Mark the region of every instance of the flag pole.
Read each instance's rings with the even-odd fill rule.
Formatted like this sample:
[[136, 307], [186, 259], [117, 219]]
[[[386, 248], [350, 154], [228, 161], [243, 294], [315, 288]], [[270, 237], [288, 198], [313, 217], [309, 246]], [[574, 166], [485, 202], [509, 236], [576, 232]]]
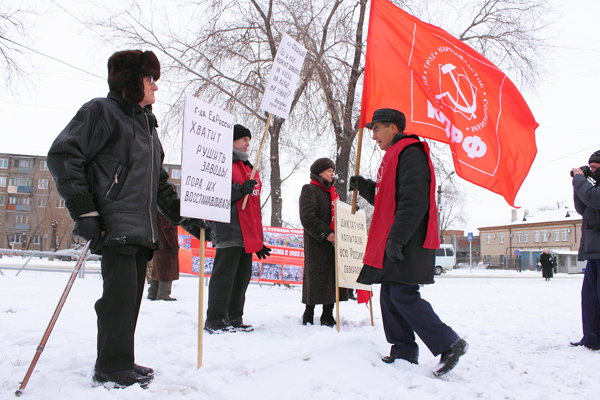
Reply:
[[[360, 164], [362, 144], [363, 128], [360, 128], [358, 132], [357, 155], [355, 166], [355, 175], [359, 175], [360, 171]], [[356, 210], [357, 197], [358, 191], [358, 185], [357, 188], [353, 191], [352, 206], [352, 214], [355, 214]]]
[[371, 322], [371, 325], [374, 326], [373, 310], [372, 303], [372, 291], [370, 291], [369, 294], [369, 306]]
[[[258, 151], [257, 157], [253, 169], [251, 173], [250, 179], [254, 179], [255, 174], [257, 167], [261, 154], [262, 149], [268, 130], [272, 119], [272, 115], [273, 114], [269, 113], [266, 125], [261, 141]], [[242, 210], [246, 210], [245, 209], [249, 195], [246, 195], [243, 202], [242, 206]]]
[[197, 366], [198, 370], [202, 365], [203, 351], [203, 309], [204, 287], [204, 269], [205, 247], [205, 229], [201, 227], [200, 234], [200, 250], [199, 259], [200, 257], [199, 266], [199, 296], [198, 319], [198, 345]]

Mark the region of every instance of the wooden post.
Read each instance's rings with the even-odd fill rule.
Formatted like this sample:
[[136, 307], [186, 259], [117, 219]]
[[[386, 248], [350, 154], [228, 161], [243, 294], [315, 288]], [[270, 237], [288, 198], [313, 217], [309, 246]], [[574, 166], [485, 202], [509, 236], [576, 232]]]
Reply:
[[369, 306], [371, 322], [371, 325], [374, 326], [373, 310], [372, 303], [372, 291], [370, 291], [369, 294]]
[[198, 369], [202, 366], [203, 350], [203, 308], [204, 286], [204, 269], [205, 247], [205, 229], [202, 228], [200, 231], [200, 252], [199, 256], [200, 260], [199, 265], [199, 296], [198, 319], [198, 350], [197, 367]]
[[[338, 269], [338, 243], [337, 238], [334, 242], [335, 256], [335, 284], [336, 306], [336, 327], [338, 333], [340, 331], [339, 306], [339, 302]], [[336, 200], [334, 204], [335, 209], [334, 210], [334, 219], [338, 214], [337, 205], [340, 200]], [[335, 228], [335, 223], [334, 226]], [[335, 236], [335, 231], [334, 234]]]
[[[258, 162], [259, 162], [263, 145], [270, 125], [272, 119], [272, 115], [273, 114], [269, 113], [266, 125], [261, 141], [256, 159], [256, 161], [253, 168], [250, 179], [254, 179], [255, 174], [257, 167]], [[242, 206], [242, 210], [246, 210], [245, 209], [249, 195], [246, 195], [243, 202]]]
[[[360, 171], [360, 164], [362, 144], [363, 128], [360, 128], [358, 132], [357, 155], [355, 166], [355, 175], [359, 175]], [[357, 197], [358, 191], [358, 187], [353, 191], [352, 206], [352, 214], [355, 214], [356, 210]]]

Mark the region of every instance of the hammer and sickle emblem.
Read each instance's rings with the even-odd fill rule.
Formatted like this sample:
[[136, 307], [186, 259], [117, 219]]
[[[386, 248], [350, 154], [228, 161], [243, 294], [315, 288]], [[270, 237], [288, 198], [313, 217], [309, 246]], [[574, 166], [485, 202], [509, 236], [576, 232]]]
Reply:
[[[459, 74], [453, 71], [457, 68], [453, 65], [449, 63], [441, 66], [441, 70], [444, 75], [450, 74], [450, 76], [456, 88], [456, 92], [458, 95], [459, 99], [454, 99], [451, 94], [447, 91], [436, 96], [437, 99], [442, 99], [445, 97], [452, 103], [456, 110], [458, 110], [467, 116], [467, 118], [472, 119], [476, 118], [475, 112], [477, 108], [476, 99], [476, 93], [474, 88], [465, 76], [469, 84], [471, 91], [471, 102], [470, 104], [460, 87], [458, 79]], [[461, 99], [463, 104], [460, 103]]]

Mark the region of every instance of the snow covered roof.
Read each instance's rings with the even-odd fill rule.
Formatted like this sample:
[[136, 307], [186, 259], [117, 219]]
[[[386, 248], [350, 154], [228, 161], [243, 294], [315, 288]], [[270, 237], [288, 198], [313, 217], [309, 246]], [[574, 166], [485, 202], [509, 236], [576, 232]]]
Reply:
[[562, 209], [540, 211], [536, 211], [523, 216], [523, 218], [517, 220], [510, 223], [510, 225], [517, 225], [537, 223], [553, 222], [572, 221], [578, 221], [582, 219], [581, 215], [578, 214], [575, 210], [567, 208], [560, 208]]

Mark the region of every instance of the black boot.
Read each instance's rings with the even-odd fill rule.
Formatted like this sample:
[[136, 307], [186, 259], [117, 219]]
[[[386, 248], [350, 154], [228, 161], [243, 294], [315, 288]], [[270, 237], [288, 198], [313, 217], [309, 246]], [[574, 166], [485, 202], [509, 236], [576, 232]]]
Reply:
[[434, 375], [437, 377], [444, 375], [454, 368], [457, 364], [461, 356], [465, 354], [468, 348], [468, 343], [463, 339], [459, 339], [455, 344], [450, 347], [451, 348], [442, 353], [439, 365], [442, 367], [437, 370], [438, 371], [434, 371]]
[[315, 306], [313, 305], [306, 305], [306, 307], [304, 313], [302, 317], [302, 324], [305, 325], [309, 324], [314, 325], [314, 312]]
[[329, 304], [327, 305], [323, 305], [323, 312], [320, 319], [322, 327], [323, 326], [325, 326], [332, 327], [336, 325], [336, 322], [333, 316], [333, 310], [334, 306], [333, 304]]

